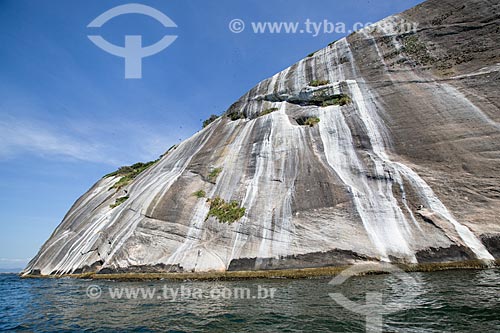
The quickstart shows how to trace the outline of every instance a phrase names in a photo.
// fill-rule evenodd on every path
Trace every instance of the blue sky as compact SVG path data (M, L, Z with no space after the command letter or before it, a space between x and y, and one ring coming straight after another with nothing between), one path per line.
M0 0L0 149L0 268L24 266L58 225L73 202L101 177L120 166L155 159L172 145L187 138L200 129L202 121L210 115L223 113L234 101L260 81L289 66L312 52L345 35L337 34L255 34L251 28L251 22L293 22L316 21L344 22L349 29L355 22L373 22L423 2L418 0L334 0L299 1L293 0L241 1L165 0L136 2L154 7L167 15L177 24L178 28L166 28L150 17L133 14L116 17L100 28L87 28L88 23L103 12L127 1L101 0ZM99 34L112 43L123 46L125 35L143 35L143 45L154 44L166 34L178 35L177 40L162 52L142 60L142 80L124 80L124 61L99 49L86 38L90 34ZM246 30L237 35L228 29L229 22L236 18L246 21Z

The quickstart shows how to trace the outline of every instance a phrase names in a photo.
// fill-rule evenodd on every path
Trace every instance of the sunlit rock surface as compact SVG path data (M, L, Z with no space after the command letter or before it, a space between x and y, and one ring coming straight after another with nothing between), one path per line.
M377 23L377 29L360 31L332 44L257 85L228 109L227 114L239 114L243 117L235 121L223 116L178 146L121 190L110 189L120 177L103 178L75 203L62 222L25 270L27 274L58 274L90 271L113 272L148 271L211 271L313 267L350 264L358 261L375 260L408 263L500 258L500 98L499 1L477 0L459 2L448 0L433 0ZM204 189L207 197L238 201L246 210L245 217L232 224L222 224L212 217L206 219L210 203L191 194ZM338 94L349 95L352 103L322 107L322 101ZM397 29L401 23L419 23L415 35ZM299 125L301 120L317 116L321 121L313 127ZM110 208L116 199L126 195L130 198L116 208ZM223 168L215 181L207 175L215 168ZM315 87L309 86L313 80L328 80L328 84ZM272 108L277 110L262 117L259 113Z

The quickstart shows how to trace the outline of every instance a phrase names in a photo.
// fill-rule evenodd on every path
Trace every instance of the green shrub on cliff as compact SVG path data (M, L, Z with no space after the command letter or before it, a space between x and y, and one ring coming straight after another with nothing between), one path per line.
M208 180L213 183L215 183L216 180L219 175L222 171L222 168L215 168L211 170L211 171L208 175Z
M125 166L121 167L116 171L106 175L102 178L106 178L114 176L122 176L110 189L114 188L118 190L127 185L133 180L141 173L159 161L159 159L145 163L139 162L134 164L130 166Z
M244 216L246 210L244 207L240 207L239 203L237 201L233 201L227 202L219 197L214 198L206 200L210 203L210 209L205 220L207 220L211 215L220 221L218 222L231 224L240 219Z
M240 113L235 111L236 112L232 112L228 114L227 113L227 117L231 119L232 121L236 121L236 120L244 118L243 114Z
M307 118L304 123L305 126L313 127L320 122L320 119L317 117L309 117L311 118Z
M262 111L258 114L258 117L264 116L271 113L279 110L279 108L273 107L274 108L269 108Z
M219 116L212 114L209 118L204 121L203 122L203 128L205 128L206 127L217 119L219 118Z
M329 84L329 81L327 80L314 80L309 83L309 86L313 87L317 87Z
M200 190L197 191L193 193L193 196L196 196L198 198L204 198L206 196L206 192L205 191L200 189Z
M120 197L116 199L114 204L110 205L111 210L112 209L119 206L120 205L124 202L130 197L127 196L123 196L125 197Z
M321 106L324 107L335 105L344 106L351 103L352 102L351 98L347 95L343 94L339 95L338 95L330 99L323 101Z

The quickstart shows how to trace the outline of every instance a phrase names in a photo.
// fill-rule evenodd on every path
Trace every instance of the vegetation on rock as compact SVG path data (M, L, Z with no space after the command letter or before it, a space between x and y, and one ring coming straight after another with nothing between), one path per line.
M411 58L424 65L429 63L433 61L433 59L429 53L426 44L421 41L416 35L411 35L403 38L403 51L411 57Z
M110 205L111 210L112 209L119 206L120 205L124 202L130 197L127 196L122 196L124 197L120 197L116 199L114 204Z
M173 150L177 149L177 144L175 144L171 146L164 154L160 155L160 159L164 156L166 156L168 154Z
M317 117L309 117L304 121L304 125L306 126L313 127L320 122L320 119Z
M314 80L309 83L309 86L313 87L317 87L329 84L329 81L327 80Z
M231 119L232 121L236 121L236 120L244 118L242 117L244 116L240 113L236 111L234 112L230 112L232 113L227 114L227 117Z
M203 128L207 127L210 124L219 118L220 117L214 114L212 114L209 118L204 121L203 122Z
M244 216L246 210L244 207L240 207L239 203L237 201L233 201L227 202L219 197L214 198L206 200L210 203L210 209L205 220L207 220L211 215L220 221L218 222L230 224L240 219Z
M216 180L219 175L222 171L222 168L215 168L211 170L211 171L208 175L208 180L213 183L215 183Z
M198 198L204 198L206 196L206 192L205 191L200 189L200 190L197 191L193 193L193 196L196 196Z
M279 108L273 107L274 108L269 108L262 111L258 114L258 117L264 116L271 113L279 110Z
M351 103L352 102L351 98L348 95L342 94L338 95L337 95L330 99L326 100L322 102L321 106L324 107L335 105L344 106Z
M130 166L125 166L121 167L116 171L106 175L102 178L106 178L114 176L121 176L120 180L117 181L110 189L114 188L118 190L127 185L133 180L141 173L159 161L159 159L145 163L139 162L134 164ZM170 149L172 149L176 146L174 146Z
M316 117L312 117L304 116L306 117L295 118L296 121L298 125L302 126L306 126L313 127L320 122L320 118Z

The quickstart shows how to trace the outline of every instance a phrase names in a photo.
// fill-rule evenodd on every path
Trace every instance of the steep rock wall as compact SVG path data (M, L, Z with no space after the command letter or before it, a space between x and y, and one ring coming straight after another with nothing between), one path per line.
M201 271L313 267L350 264L368 259L408 263L474 259L490 260L497 256L500 231L500 152L499 71L498 2L476 0L458 4L452 1L431 0L408 11L379 22L374 30L365 29L332 44L257 85L230 107L226 114L242 116L237 121L223 116L171 151L127 186L118 190L111 188L120 178L115 176L102 179L76 202L57 229L25 270L26 274L58 274L87 271ZM204 189L206 197L237 201L246 209L245 216L232 224L224 224L211 217L206 219L210 203L191 194ZM344 105L322 106L322 101L341 95L348 95L352 101ZM419 23L416 33L396 32L402 23ZM321 121L313 127L301 126L302 120L315 116ZM118 207L110 208L116 199L125 195L130 197ZM215 181L209 175L214 168L222 168ZM327 84L313 87L310 82L323 79ZM275 110L265 115L259 114L266 110Z

